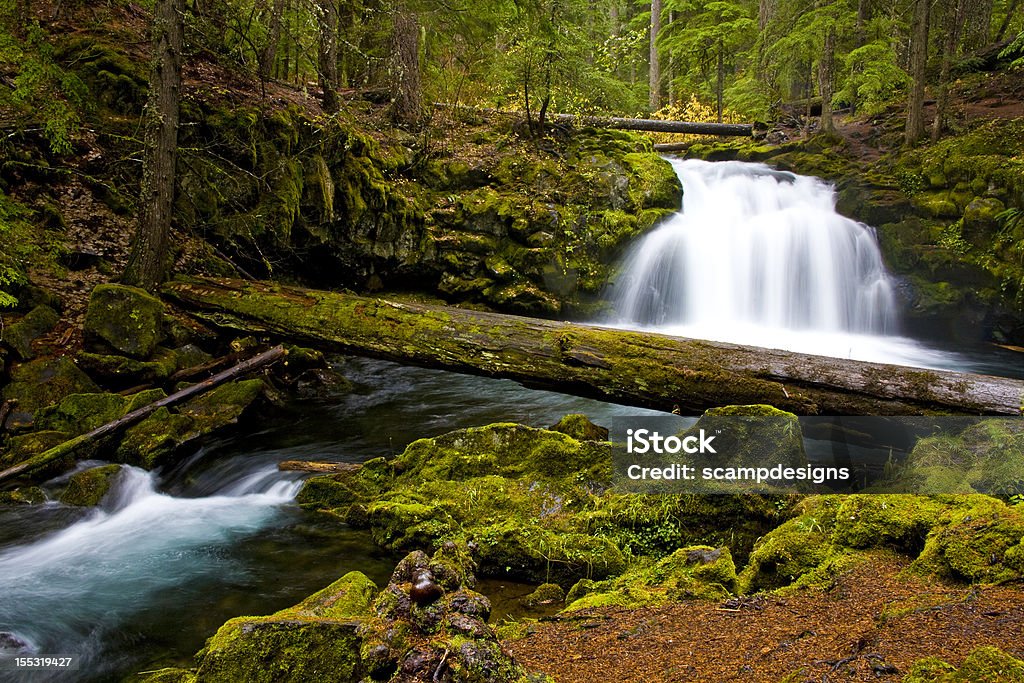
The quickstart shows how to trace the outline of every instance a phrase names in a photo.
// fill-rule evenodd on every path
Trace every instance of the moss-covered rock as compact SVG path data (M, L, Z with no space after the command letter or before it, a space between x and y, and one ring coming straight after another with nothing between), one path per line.
M720 600L730 597L736 589L737 581L736 569L728 549L708 546L693 546L679 549L667 557L655 563L638 563L620 577L608 581L577 583L569 592L566 611L613 605L632 608L693 599Z
M179 368L173 352L157 353L153 360L143 361L119 355L99 354L82 351L76 355L76 363L92 377L101 382L117 386L125 386L164 381Z
M35 411L39 409L56 403L68 395L79 393L98 393L100 388L67 357L35 360L17 367L11 372L11 381L0 393L2 400L13 400L18 402L5 423L8 429L25 428L33 423Z
M59 320L59 314L48 305L39 305L34 308L19 321L9 325L3 331L1 341L13 351L20 360L29 360L35 357L32 347L32 342L55 327Z
M121 469L121 465L113 464L88 469L77 473L70 478L66 487L59 499L63 504L77 506L96 506L108 492L115 478Z
M549 428L551 431L563 433L579 441L608 441L609 429L593 424L585 415L577 414L570 414L564 416L559 422Z
M943 509L927 538L922 552L912 566L917 571L935 573L951 579L982 583L997 583L1019 580L1024 577L1022 546L1024 539L1024 510L987 496L968 496L957 500Z
M128 413L167 396L161 389L144 390L128 397L117 394L102 393L73 394L62 399L59 403L39 410L36 414L37 427L42 430L52 430L72 434L81 434L118 419Z
M553 583L544 583L539 586L532 592L521 599L521 603L527 607L535 607L552 604L559 604L565 601L566 594L564 590L560 585Z
M161 407L142 421L128 428L121 440L115 453L115 459L120 462L148 469L153 469L164 464L185 444L199 436L192 420L186 416L172 413L165 407Z
M47 497L44 491L38 487L22 487L7 491L0 492L0 506L27 505L36 505L41 504L47 501Z
M192 419L194 427L201 433L206 433L230 424L236 423L240 416L254 404L266 392L266 383L260 379L252 379L233 382L225 384L188 401L180 407L179 413Z
M86 344L98 352L111 351L138 359L150 358L158 343L164 338L164 305L160 300L141 289L114 284L104 284L96 286L90 296L83 329Z
M970 425L958 433L934 435L920 440L897 472L895 484L902 489L927 493L981 493L1010 496L1020 494L1024 484L1024 427L1017 420L987 419Z

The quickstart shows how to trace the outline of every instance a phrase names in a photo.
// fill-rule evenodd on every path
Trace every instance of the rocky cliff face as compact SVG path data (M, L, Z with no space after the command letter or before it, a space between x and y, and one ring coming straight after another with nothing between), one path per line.
M515 312L553 316L576 309L603 286L613 257L622 244L680 206L681 191L669 164L654 154L648 141L630 134L590 130L566 132L546 151L516 135L508 125L461 126L458 141L445 149L425 147L421 139L374 139L350 123L314 119L294 106L267 113L245 108L222 109L204 100L187 106L184 147L212 151L184 168L177 211L183 223L218 244L245 268L257 273L295 277L320 286L342 286L364 291L400 289L438 293L452 301L476 302Z

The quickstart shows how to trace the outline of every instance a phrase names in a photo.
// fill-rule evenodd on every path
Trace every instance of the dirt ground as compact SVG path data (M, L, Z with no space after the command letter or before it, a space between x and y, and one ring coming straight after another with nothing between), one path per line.
M994 645L1017 657L1024 655L1024 591L1019 587L978 587L947 585L902 573L908 561L889 555L877 555L836 578L826 590L810 590L784 597L766 596L720 604L696 602L639 610L596 609L535 624L525 638L504 644L527 669L553 674L560 683L724 681L776 681L797 672L792 680L816 682L902 680L916 660L935 655L956 666L977 646Z

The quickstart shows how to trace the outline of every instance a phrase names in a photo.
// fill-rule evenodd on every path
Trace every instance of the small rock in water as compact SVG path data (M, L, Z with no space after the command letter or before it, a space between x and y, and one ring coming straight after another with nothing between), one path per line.
M0 633L0 652L7 654L27 654L33 652L33 646L16 634L6 631Z

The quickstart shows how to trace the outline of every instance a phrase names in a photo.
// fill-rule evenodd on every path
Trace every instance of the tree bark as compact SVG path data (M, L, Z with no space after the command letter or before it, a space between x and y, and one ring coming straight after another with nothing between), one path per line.
M913 21L911 31L910 67L912 82L908 99L907 118L905 133L905 141L907 145L913 145L923 136L925 127L923 110L928 49L929 16L931 0L915 0Z
M204 320L223 327L293 339L305 344L414 364L518 380L531 385L668 411L675 405L694 412L721 405L767 403L802 415L893 415L941 412L1020 415L1024 381L836 359L767 349L491 313L407 301L374 299L345 294L233 280L192 279L170 282L162 291Z
M339 9L337 0L318 0L318 5L320 12L320 28L318 58L318 80L322 91L321 101L324 112L333 113L339 111L340 101L338 93L338 35Z
M137 229L123 279L124 283L153 290L165 277L170 262L169 241L175 188L183 39L184 0L159 0L155 10L152 35L154 63L150 84L150 92L144 117L144 152Z
M283 0L272 0L268 9L269 14L268 23L268 32L266 42L259 56L259 72L261 83L266 83L274 74L274 68L276 61L278 46L281 35L281 17L283 9Z
M820 127L823 132L830 134L835 132L832 115L833 79L835 43L835 27L830 25L826 30L822 55L819 65L819 88L822 100L822 106L820 120Z
M948 106L950 83L950 75L952 63L964 22L964 0L958 0L946 6L942 22L943 35L940 74L936 102L936 109L931 131L931 141L938 141L944 129Z
M419 60L420 27L416 14L399 3L393 14L393 28L391 46L393 58L393 67L392 82L393 92L391 116L395 123L413 128L418 127L422 117L422 89Z
M724 80L724 46L721 38L718 42L717 67L717 81L716 85L717 101L717 122L722 125L723 119L723 102Z
M662 0L651 0L649 59L649 105L652 113L661 108L660 93L660 83L661 79L659 57L656 42L661 29L661 22Z

